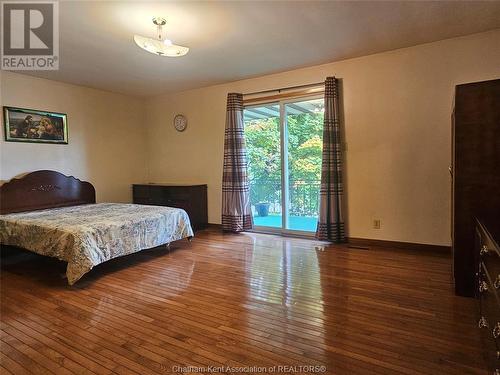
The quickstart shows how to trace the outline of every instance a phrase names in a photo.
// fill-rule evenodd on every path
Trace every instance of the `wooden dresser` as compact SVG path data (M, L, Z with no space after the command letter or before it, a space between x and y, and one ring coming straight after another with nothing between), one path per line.
M166 206L180 208L184 209L188 213L193 229L198 230L205 228L208 224L207 203L207 185L180 185L158 184L133 184L133 202L137 204L142 204Z
M495 80L457 85L455 92L455 103L452 121L453 152L452 157L452 224L453 267L456 294L464 296L475 296L477 287L476 275L478 267L478 261L474 252L474 237L475 217L482 217L485 212L500 212L500 79Z
M496 223L489 220L479 219L476 225L476 243L475 250L479 261L478 282L477 293L479 297L479 327L482 332L481 337L486 361L491 372L491 374L500 375L500 252L499 241L500 229L497 222Z

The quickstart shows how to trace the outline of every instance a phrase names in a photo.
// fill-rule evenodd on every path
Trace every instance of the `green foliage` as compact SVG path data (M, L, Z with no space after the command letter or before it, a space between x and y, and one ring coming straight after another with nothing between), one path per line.
M280 145L279 118L269 118L264 120L257 120L249 122L245 125L245 134L250 180L254 181L279 180L281 167L280 162Z
M288 159L291 208L302 206L312 200L317 201L317 188L321 173L322 131L323 127L323 113L316 114L287 115L288 135ZM247 121L245 125L245 133L249 170L249 175L252 186L251 197L252 204L263 201L272 202L279 202L281 191L280 131L279 117L270 118ZM303 189L307 189L307 194L303 193ZM310 184L314 185L312 192Z

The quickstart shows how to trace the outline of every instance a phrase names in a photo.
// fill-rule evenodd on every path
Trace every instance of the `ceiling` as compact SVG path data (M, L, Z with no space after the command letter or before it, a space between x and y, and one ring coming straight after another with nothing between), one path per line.
M209 2L181 1L177 2L117 1L88 2L84 1L61 1L60 6L60 70L47 72L27 72L31 75L137 96L148 96L206 86L400 48L428 42L500 28L500 1L402 1L390 2L368 1L331 2L327 1ZM156 56L138 48L133 41L134 34L154 37L155 33L150 19L156 15L165 16L167 20L167 36L175 43L191 47L190 53L184 57L172 58Z

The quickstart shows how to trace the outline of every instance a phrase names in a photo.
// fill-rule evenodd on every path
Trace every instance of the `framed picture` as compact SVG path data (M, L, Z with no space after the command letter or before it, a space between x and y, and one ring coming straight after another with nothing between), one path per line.
M12 142L26 142L43 143L68 144L68 134L66 114L19 108L9 107L3 106L4 114L5 140Z

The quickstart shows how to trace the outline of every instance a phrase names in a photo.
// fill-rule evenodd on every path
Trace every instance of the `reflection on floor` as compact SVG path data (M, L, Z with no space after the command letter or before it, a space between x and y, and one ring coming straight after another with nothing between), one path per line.
M345 246L328 246L317 241L256 234L225 235L217 231L198 232L192 243L185 241L173 243L170 250L158 248L111 261L97 267L73 287L68 287L61 277L66 265L55 260L36 256L22 257L1 264L1 366L6 373L90 373L149 374L171 372L181 366L261 366L268 369L273 366L317 366L317 371L332 374L484 374L479 334L475 324L475 300L453 296L450 273L450 256L384 248L365 250L352 249ZM281 369L281 373L307 373L296 367L294 372Z

